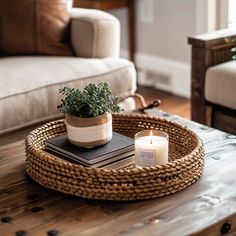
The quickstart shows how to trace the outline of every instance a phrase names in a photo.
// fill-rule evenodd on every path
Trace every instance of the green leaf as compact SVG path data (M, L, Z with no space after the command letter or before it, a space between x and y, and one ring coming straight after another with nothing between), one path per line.
M95 117L102 114L106 112L120 112L121 110L118 104L118 96L113 95L109 85L105 82L102 82L97 85L91 83L86 86L83 91L78 90L80 89L65 87L59 89L59 93L65 96L61 101L61 103L57 108L63 113L68 113L80 117Z

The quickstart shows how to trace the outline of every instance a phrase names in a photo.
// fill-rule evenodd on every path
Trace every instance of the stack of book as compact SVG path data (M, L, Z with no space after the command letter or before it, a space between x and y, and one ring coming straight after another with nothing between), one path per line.
M133 139L118 133L113 132L113 137L109 142L104 145L89 149L76 146L70 143L66 135L62 135L49 139L45 141L45 146L46 150L54 154L59 155L59 157L65 158L72 161L84 166L95 167L110 169L118 169L124 166L131 164L134 160L134 141Z

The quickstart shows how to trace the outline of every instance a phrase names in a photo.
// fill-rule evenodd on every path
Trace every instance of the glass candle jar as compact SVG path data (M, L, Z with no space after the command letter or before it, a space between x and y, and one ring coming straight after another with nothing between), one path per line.
M154 130L146 130L136 133L135 138L135 161L136 165L142 167L149 166L166 164L168 161L168 135L166 132Z

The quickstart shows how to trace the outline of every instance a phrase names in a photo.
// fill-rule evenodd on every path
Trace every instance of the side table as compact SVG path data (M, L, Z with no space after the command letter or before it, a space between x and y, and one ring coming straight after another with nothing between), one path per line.
M114 0L116 1L110 0L74 0L73 6L75 7L88 8L92 8L107 11L105 10L109 10L121 8L127 8L128 10L128 32L129 36L128 40L129 50L129 55L130 59L134 62L135 42L135 0Z

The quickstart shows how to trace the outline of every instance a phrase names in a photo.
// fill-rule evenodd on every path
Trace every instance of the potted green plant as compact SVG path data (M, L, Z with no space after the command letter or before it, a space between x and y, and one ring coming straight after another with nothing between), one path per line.
M108 84L104 82L102 82L97 85L91 83L86 86L83 91L74 88L64 87L58 91L65 97L61 99L61 103L58 107L62 113L66 114L66 118L65 120L67 131L69 141L73 144L83 147L89 148L105 144L112 138L112 112L120 112L121 110L118 104L118 97L112 94L112 92Z

